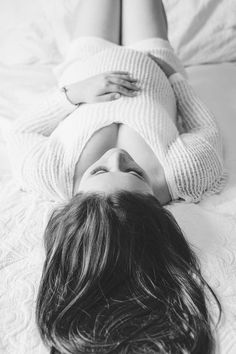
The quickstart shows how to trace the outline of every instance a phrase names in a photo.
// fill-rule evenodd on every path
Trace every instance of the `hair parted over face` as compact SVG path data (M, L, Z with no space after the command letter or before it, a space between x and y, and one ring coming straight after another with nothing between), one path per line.
M153 195L133 193L127 191L109 195L81 193L74 197L68 205L55 211L49 220L45 233L45 243L46 257L37 302L36 318L40 334L45 344L52 348L51 353L75 354L86 353L144 354L149 353L196 353L203 354L213 353L214 342L211 330L211 319L208 313L205 290L214 297L221 311L220 305L212 290L202 278L197 260L190 248L174 218L158 201Z

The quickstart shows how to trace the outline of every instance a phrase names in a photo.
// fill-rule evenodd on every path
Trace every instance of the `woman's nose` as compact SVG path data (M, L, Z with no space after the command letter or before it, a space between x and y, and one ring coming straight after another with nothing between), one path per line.
M128 167L131 161L133 161L133 160L130 155L123 150L119 149L120 150L116 150L110 155L109 160L110 169L114 171L125 171Z

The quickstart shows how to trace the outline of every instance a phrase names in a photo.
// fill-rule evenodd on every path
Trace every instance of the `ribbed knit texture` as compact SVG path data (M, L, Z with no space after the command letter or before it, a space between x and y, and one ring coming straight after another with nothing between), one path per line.
M152 149L164 168L166 179L173 199L181 198L187 201L197 202L206 194L217 192L221 190L225 180L225 175L222 159L222 146L220 134L214 118L189 85L186 79L179 73L174 75L168 80L163 72L153 60L146 55L147 51L169 63L178 72L184 73L183 69L170 46L141 51L115 45L110 45L106 48L87 46L82 42L80 46L84 56L76 70L76 80L81 80L91 76L108 71L119 70L129 71L142 85L140 94L136 97L123 97L118 100L104 103L84 104L77 107L69 102L59 88L55 88L43 95L38 102L20 117L13 125L7 136L9 153L14 173L22 188L33 191L50 200L67 200L71 198L73 193L73 180L76 164L83 149L88 141L96 131L115 122L126 124L138 132ZM179 134L177 119L177 113L181 117L184 133ZM68 83L73 77L73 70L68 73Z

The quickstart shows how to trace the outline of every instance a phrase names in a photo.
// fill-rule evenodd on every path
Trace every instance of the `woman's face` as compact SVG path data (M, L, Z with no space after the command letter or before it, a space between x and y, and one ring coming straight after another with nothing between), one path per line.
M106 194L110 194L122 190L150 194L154 194L151 185L150 179L145 172L124 149L114 148L109 150L98 160L86 170L82 177L79 185L78 192L101 192Z

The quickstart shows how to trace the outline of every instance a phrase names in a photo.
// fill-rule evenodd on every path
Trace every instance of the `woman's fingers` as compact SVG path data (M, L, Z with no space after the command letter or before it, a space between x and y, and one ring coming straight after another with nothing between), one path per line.
M123 75L127 75L131 74L127 71L108 71L107 74L108 74L121 75L119 74Z
M120 79L118 78L122 79L127 80L131 82L137 82L138 80L133 77L130 73L125 73L123 74L121 73L117 74L119 73L115 74L113 73L112 75L112 73L108 75L107 78L108 79Z
M125 78L123 78L119 76L120 77L111 77L109 80L110 84L117 85L133 91L139 91L140 89L141 88L137 85L137 81L136 80L132 80L132 81Z
M109 93L107 94L106 94L99 96L96 97L96 102L106 102L116 100L120 98L121 96L121 94L119 93Z
M110 93L119 93L125 96L133 97L137 95L139 91L135 90L131 90L122 86L115 84L109 84L106 89L105 89L103 94Z
M104 77L104 83L99 91L99 96L104 95L110 93L119 93L126 96L132 97L136 95L140 91L140 87L138 87L136 79L131 78L130 74L125 72L121 74L121 72L113 72L111 73L107 73Z
M118 72L113 71L115 72L110 72L106 73L106 78L107 80L111 80L115 79L116 80L121 79L126 80L131 82L136 83L138 80L134 78L132 74L128 72L116 71Z

